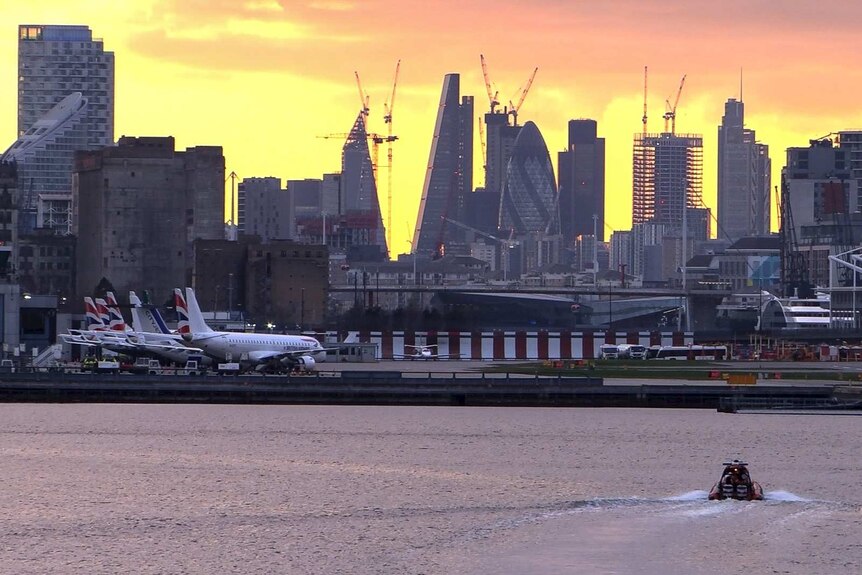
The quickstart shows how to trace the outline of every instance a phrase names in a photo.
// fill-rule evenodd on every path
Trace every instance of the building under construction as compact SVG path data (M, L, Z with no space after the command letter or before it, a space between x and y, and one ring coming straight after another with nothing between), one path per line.
M689 209L702 206L703 158L703 140L701 135L689 134L674 134L665 132L660 134L636 134L634 138L633 157L633 191L632 224L650 222L665 225L678 230L682 228L684 203Z

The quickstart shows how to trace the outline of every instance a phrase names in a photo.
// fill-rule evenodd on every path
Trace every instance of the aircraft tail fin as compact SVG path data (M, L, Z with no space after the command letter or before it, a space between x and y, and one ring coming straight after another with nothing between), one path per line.
M177 332L182 335L191 334L191 329L189 319L188 307L182 289L178 288L174 288L175 309L178 317L177 326Z
M187 286L186 291L186 300L189 324L191 333L196 334L211 332L214 331L206 324L199 306L193 289Z
M119 308L119 304L113 292L106 292L106 307L109 318L109 330L127 332L127 326Z
M91 331L96 330L103 330L105 326L102 321L94 300L90 297L84 297L85 307L85 313L87 321L87 329Z

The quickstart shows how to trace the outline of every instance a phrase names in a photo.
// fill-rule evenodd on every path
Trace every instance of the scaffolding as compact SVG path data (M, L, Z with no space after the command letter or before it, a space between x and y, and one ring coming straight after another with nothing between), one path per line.
M683 204L689 209L702 206L703 139L701 135L689 134L635 134L633 152L633 189L632 224L651 222L663 224L682 229Z

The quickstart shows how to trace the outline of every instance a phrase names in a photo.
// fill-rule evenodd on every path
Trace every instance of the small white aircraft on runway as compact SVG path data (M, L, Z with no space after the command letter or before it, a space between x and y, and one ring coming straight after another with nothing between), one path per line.
M436 352L438 345L409 345L405 344L405 351L412 352L401 355L394 355L395 359L425 360L448 359L454 356L446 355L441 355Z

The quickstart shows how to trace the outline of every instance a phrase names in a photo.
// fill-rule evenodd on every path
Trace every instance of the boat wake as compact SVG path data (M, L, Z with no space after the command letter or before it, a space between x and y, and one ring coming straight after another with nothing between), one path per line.
M768 501L800 502L812 502L813 500L802 497L788 491L779 490L777 491L772 491L764 492L764 499Z

